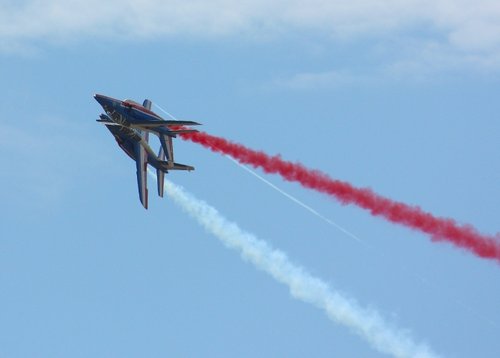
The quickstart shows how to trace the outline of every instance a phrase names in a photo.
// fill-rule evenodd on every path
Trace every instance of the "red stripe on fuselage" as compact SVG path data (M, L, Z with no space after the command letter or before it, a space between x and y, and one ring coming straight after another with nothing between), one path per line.
M157 115L157 114L138 104L131 102L126 101L122 101L122 104L125 106L131 107L138 110L150 115L157 117L159 119L161 119L161 117Z

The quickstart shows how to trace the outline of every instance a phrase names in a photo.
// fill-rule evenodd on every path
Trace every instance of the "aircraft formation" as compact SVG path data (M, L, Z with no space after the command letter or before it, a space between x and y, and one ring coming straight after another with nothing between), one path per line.
M185 129L184 126L200 125L196 122L179 120L165 120L151 110L152 102L146 98L142 105L132 100L121 100L95 93L94 97L105 111L97 121L105 125L112 134L120 148L136 163L139 198L144 208L148 207L147 171L148 164L156 169L158 195L163 198L164 174L171 170L194 170L194 167L174 162L174 155L172 139L178 134L183 133L198 132L194 129ZM157 154L150 146L149 139L149 133L158 136L161 145Z

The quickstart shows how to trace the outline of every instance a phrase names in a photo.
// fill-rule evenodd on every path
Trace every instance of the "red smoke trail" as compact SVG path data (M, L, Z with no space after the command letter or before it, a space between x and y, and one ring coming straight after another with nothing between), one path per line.
M366 188L357 188L346 182L336 180L317 170L308 169L301 164L283 160L279 155L270 156L261 151L255 151L237 143L201 132L181 134L182 138L199 144L213 151L229 155L241 163L248 164L256 168L261 168L267 173L276 173L282 176L285 180L298 182L305 187L334 196L343 204L354 204L370 211L373 215L383 217L388 220L428 234L436 241L448 241L458 246L470 250L479 257L496 260L500 264L500 246L499 233L496 237L483 235L469 225L460 225L452 219L436 217L422 210L418 207L412 206L383 197Z

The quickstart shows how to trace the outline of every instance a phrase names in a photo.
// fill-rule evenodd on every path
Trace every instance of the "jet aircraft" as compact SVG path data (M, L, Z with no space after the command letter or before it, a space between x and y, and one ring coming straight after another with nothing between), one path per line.
M165 120L150 110L152 102L146 98L142 106L131 100L124 101L97 94L93 96L104 109L107 114L101 114L97 121L104 124L113 135L118 144L126 154L136 162L139 197L144 208L148 209L147 170L148 163L155 168L157 173L157 187L159 196L163 198L164 176L170 170L194 170L194 167L174 162L172 139L179 133L196 132L196 130L188 129L174 129L178 127L188 125L198 125L199 123L189 121ZM153 133L160 138L161 146L157 155L152 149L149 143L149 133Z

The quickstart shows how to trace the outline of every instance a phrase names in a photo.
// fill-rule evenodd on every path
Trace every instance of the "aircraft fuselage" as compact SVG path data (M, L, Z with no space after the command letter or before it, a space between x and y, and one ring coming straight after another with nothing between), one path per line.
M98 94L94 95L94 97L99 103L113 122L126 126L147 126L152 124L161 123L163 119L150 110L135 102L130 100L121 100Z
M136 145L142 145L146 149L147 155L147 163L154 167L155 169L167 172L167 167L159 161L156 155L150 147L149 144L144 141L135 129L119 126L109 125L105 125L108 129L113 135L117 143L122 150L133 160L137 160L136 155Z

